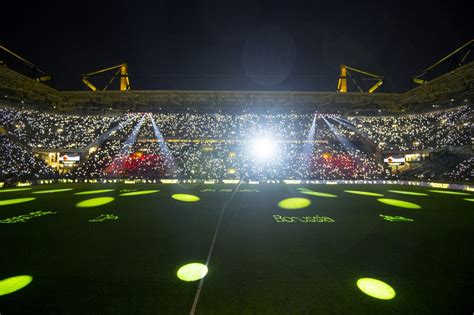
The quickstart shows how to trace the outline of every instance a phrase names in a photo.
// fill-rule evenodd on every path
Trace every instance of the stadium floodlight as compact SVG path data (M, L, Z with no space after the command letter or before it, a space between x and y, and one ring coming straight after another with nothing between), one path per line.
M276 153L276 142L272 139L268 137L261 137L263 138L258 138L252 141L251 144L250 149L253 156L262 161L271 159Z

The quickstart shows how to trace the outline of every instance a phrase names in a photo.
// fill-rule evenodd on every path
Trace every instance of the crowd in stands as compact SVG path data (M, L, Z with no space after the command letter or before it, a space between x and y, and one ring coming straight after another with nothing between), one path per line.
M45 164L44 162L34 157L28 149L8 137L4 135L5 136L0 136L0 150L1 154L0 163L0 179L4 178L5 179L14 178L19 180L51 178L55 173L53 169Z
M33 110L16 110L5 108L0 108L0 126L8 130L9 134L15 137L30 148L66 149L81 148L90 143L124 118L123 116L77 116L43 113Z
M79 166L66 175L71 178L129 178L238 179L371 179L392 178L374 157L375 148L371 152L364 150L358 141L362 138L368 139L384 149L399 150L408 150L466 144L470 138L469 128L465 126L470 118L470 110L465 106L450 111L395 117L350 117L346 120L341 116L301 113L257 114L232 114L187 112L118 114L109 116L76 116L0 107L0 127L6 132L1 136L0 178L45 178L53 176L54 170L33 156L31 149L46 148L50 150L69 149L83 149L83 158ZM274 142L276 154L268 160L259 160L253 153L252 142L259 137L271 137ZM445 173L448 178L458 179L464 177L466 167L473 169L471 159L451 173ZM88 152L92 145L97 150Z
M273 138L280 139L307 139L315 114L296 114L292 113L284 114L245 114L237 115L223 114L189 113L185 112L183 113L173 113L153 114L149 117L156 121L163 137L168 138L172 138L193 139L197 138L204 139L249 139L263 132L267 134L271 134ZM334 135L326 128L315 128L315 138L323 138L325 139L334 138ZM154 133L152 128L148 128L146 132L141 134L144 137L153 137ZM316 115L319 119L320 120L320 115Z
M311 140L325 139L325 141L313 143L305 141L313 121L318 124L317 119L309 115L302 115L304 119L300 118L303 122L297 122L297 115L291 114L283 118L291 130L285 133L285 124L276 124L277 118L268 116L245 115L249 125L245 124L242 117L230 117L234 121L239 121L235 130L228 130L222 126L221 138L211 123L209 130L201 134L196 130L204 130L203 122L210 123L210 119L219 119L205 114L198 123L196 116L191 119L200 127L192 126L188 135L174 122L180 133L164 128L158 116L148 116L137 135L137 139L125 154L117 154L124 143L118 140L111 140L105 143L99 149L77 172L80 177L111 178L116 177L139 178L164 178L168 177L198 179L234 178L263 179L312 179L316 178L327 179L371 179L380 177L383 170L370 155L354 147L346 148L335 140L334 136L323 122L319 122L318 128L314 128L314 135ZM259 134L258 122L265 126L273 126L273 134L279 137L275 142L277 154L268 161L260 161L252 152L251 144L255 140L250 134ZM160 128L161 136L167 138L173 136L171 141L163 142L152 126L152 118Z
M417 167L399 175L401 179L408 179L431 180L439 179L443 178L443 174L449 170L458 167L456 166L464 160L460 155L448 152L443 151L431 155L433 156Z
M465 104L464 106L451 110L411 115L393 116L349 117L349 121L359 130L382 149L387 150L405 151L423 149L433 149L448 146L458 146L470 144L471 138L470 122L471 118L471 107Z
M464 160L453 168L443 174L442 178L447 180L450 181L472 181L474 177L474 157L470 157L470 158Z

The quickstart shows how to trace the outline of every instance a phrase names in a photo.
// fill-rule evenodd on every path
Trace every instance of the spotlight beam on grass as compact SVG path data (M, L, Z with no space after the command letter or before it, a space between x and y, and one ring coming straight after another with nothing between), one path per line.
M75 193L75 195L81 195L98 194L105 193L114 191L116 189L102 189L98 190L95 190L83 191Z
M184 202L196 202L200 200L200 197L194 195L188 194L173 194L172 197L173 199Z
M35 191L31 194L44 194L55 193L69 191L73 190L73 188L64 188L62 189L58 189L44 190Z
M2 189L1 188L0 193L13 192L23 191L27 190L31 190L33 188L13 188L11 189Z
M352 194L361 195L377 197L382 197L385 195L381 194L367 191L349 190L344 190L344 192Z
M96 197L98 198L93 198L81 201L76 204L76 207L81 208L85 208L101 206L112 202L116 198L110 197Z
M392 192L392 193L408 195L419 196L428 196L428 194L424 193L408 191L396 190L387 190L388 192Z
M177 276L180 280L188 282L196 281L204 278L208 272L208 266L201 263L190 263L185 265L181 266L177 272Z
M17 276L11 277L4 279L0 279L0 296L1 296L13 293L27 286L32 282L33 278L32 276L26 275L19 275Z
M29 198L20 198L14 199L0 200L0 206L10 205L27 202L35 200L36 198L31 197Z
M382 203L393 206L398 207L412 209L420 209L421 207L420 205L413 203L401 200L396 199L384 198L378 198L377 200Z
M356 283L358 288L364 293L376 299L385 300L390 300L395 298L396 294L395 290L388 284L380 280L372 278L361 278Z
M301 191L299 191L300 193L313 196L322 197L331 198L335 198L339 196L333 194L320 192L305 190Z
M469 196L470 194L468 193L456 191L442 190L428 190L431 192L441 194L456 195L460 195Z
M311 200L304 198L297 197L295 198L287 198L282 200L278 203L278 207L288 210L293 210L298 209L305 208L311 205Z
M120 196L131 196L144 195L153 194L159 192L159 190L141 190L143 191L138 191L128 192L120 194Z

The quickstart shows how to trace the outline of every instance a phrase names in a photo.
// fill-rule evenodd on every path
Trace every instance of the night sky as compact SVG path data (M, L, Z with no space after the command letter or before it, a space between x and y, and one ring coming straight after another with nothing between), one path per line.
M2 5L2 17L0 21L0 45L6 46L54 75L54 86L61 90L85 90L79 75L128 61L132 90L157 89L208 90L277 90L336 91L339 64L342 63L386 77L382 92L398 92L410 89L410 78L473 37L474 19L466 1L446 1L441 6L431 1L408 1L402 6L399 1L374 2L358 1L303 2L291 1L210 1L206 0L183 2L176 1L122 2L116 1L108 4L99 0L94 2L76 1L36 1L32 4L15 0Z

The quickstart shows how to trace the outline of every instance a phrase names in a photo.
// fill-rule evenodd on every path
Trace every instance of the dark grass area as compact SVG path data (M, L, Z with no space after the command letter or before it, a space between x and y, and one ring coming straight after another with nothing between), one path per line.
M306 314L310 313L417 314L471 314L474 310L473 240L474 203L463 199L474 196L447 195L430 192L428 188L387 185L242 185L229 203L224 215L197 307L198 314ZM53 211L58 213L34 218L24 223L0 224L0 279L22 274L34 276L30 285L12 294L0 296L0 314L189 314L199 282L183 282L176 277L177 268L188 262L205 262L222 207L232 193L220 190L236 189L236 185L145 185L65 184L36 187L25 191L0 193L0 200L28 197L37 197L34 201L0 207L0 220L36 211ZM377 278L391 285L398 295L392 300L377 300L362 293L356 286L357 279L364 277ZM377 197L347 194L346 189L376 192L390 198L416 203L422 209L406 209L379 203ZM291 216L326 216L334 219L335 223L277 223L272 215ZM297 210L279 209L278 201L290 197L302 197L312 200L311 206ZM75 204L83 200L104 196L116 197L113 202L102 206L78 209ZM123 189L160 189L158 193L139 196L118 196ZM194 203L179 202L171 198L172 193L187 193L197 195L202 199ZM297 187L335 194L338 198L326 198L300 194ZM79 196L73 194L80 190L115 188L114 192ZM415 222L387 222L379 214L412 218ZM116 215L119 219L95 223L88 222L104 213ZM388 189L424 192L429 196L415 196L392 193ZM75 188L71 191L34 195L32 191L64 188Z

